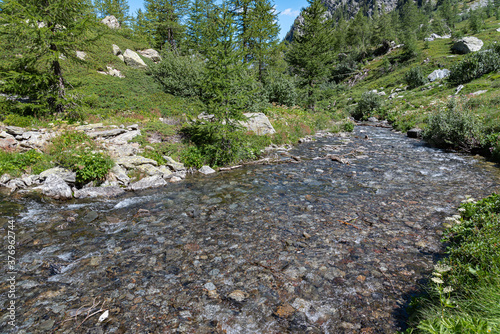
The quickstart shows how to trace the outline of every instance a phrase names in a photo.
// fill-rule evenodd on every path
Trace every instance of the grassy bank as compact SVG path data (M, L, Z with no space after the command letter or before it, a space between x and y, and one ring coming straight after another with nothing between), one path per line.
M447 245L446 251L447 257L437 264L427 286L427 295L416 299L412 302L413 312L409 323L412 327L404 333L498 333L500 329L500 196L494 194L477 202L470 198L464 201L458 210L460 214L447 218L447 229L443 240Z

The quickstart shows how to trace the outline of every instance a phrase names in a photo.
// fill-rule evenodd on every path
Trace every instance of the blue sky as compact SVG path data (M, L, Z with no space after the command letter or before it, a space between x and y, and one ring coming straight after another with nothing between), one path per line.
M292 25L295 18L299 15L301 8L307 6L307 0L275 0L276 9L280 13L278 17L280 27L281 27L280 35L280 39L284 38L284 37ZM129 5L131 14L135 16L136 11L141 8L143 9L143 0L128 0Z

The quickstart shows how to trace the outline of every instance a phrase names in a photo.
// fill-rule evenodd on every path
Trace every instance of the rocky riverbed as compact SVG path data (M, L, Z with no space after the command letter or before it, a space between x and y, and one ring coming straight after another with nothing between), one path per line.
M0 319L1 332L33 333L391 333L404 327L406 305L441 254L442 223L468 195L479 198L498 190L500 175L496 167L483 160L430 148L417 139L411 139L385 128L358 126L351 137L318 136L315 141L303 143L291 151L277 152L284 163L252 165L207 176L193 175L168 187L126 193L109 200L74 200L62 203L37 197L1 198L2 236L7 244L8 221L13 221L16 235L16 328L9 327L7 314ZM0 286L0 303L5 310L9 304L9 283L3 279ZM9 269L3 261L2 273Z

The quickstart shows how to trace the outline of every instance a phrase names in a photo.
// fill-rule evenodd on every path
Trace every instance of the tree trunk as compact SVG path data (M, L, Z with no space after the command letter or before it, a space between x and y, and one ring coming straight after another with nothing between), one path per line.
M62 69L59 61L57 60L53 60L52 65L53 72L54 74L57 78L57 84L58 100L56 101L55 110L58 114L64 112L64 107L62 103L63 98L64 100L65 94L65 86L64 79L62 73ZM53 44L51 44L50 49L54 51L57 51L57 46Z

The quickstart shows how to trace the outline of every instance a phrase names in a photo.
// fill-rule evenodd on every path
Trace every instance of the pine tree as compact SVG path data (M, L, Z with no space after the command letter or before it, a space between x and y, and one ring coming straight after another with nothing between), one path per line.
M153 33L151 27L151 25L147 18L145 13L140 9L138 9L136 13L135 17L132 21L132 27L135 36L142 38L148 42L152 47L153 44Z
M368 45L367 45L371 37L370 26L367 16L364 16L362 10L359 10L354 19L350 21L347 37L349 41L349 44L357 48L360 53L365 53Z
M256 1L252 0L230 0L235 21L237 25L237 33L239 42L244 54L243 62L249 62L251 58L250 51L250 40L254 31L251 27L252 23L251 12L254 10Z
M85 33L89 27L88 7L86 1L82 0L5 0L0 5L0 34L3 38L4 43L18 54L18 57L13 57L11 67L2 73L5 82L3 89L8 92L22 96L27 96L34 102L33 109L40 109L48 107L52 111L59 113L64 112L67 103L66 85L61 64L61 58L66 57L66 61L73 60L78 61L75 52L78 46L82 46L85 39Z
M271 64L279 51L278 45L279 43L278 37L279 31L279 27L277 23L277 14L271 1L267 0L258 0L249 15L249 23L247 38L248 45L246 58L257 64L258 70L258 77L261 82L263 81L265 67Z
M112 15L116 17L118 21L121 25L125 25L130 21L129 12L129 6L127 0L94 0L94 6L97 13L98 17L103 18L107 16Z
M301 86L307 90L308 107L314 111L316 102L316 96L317 86L321 83L325 81L328 73L328 64L332 62L333 57L332 48L332 35L331 22L326 19L326 9L320 0L308 0L309 6L301 11L301 15L304 19L298 30L294 35L294 40L286 56L288 62L293 73L299 77Z
M164 48L165 43L169 43L169 47L176 50L184 32L184 27L181 21L185 15L189 5L189 0L145 0L144 3L146 10L146 16L151 28L155 47L160 49Z
M206 30L208 29L210 16L214 9L214 0L194 0L190 8L189 13L188 19L186 25L186 31L187 47L191 49L195 50L200 53L203 53Z

